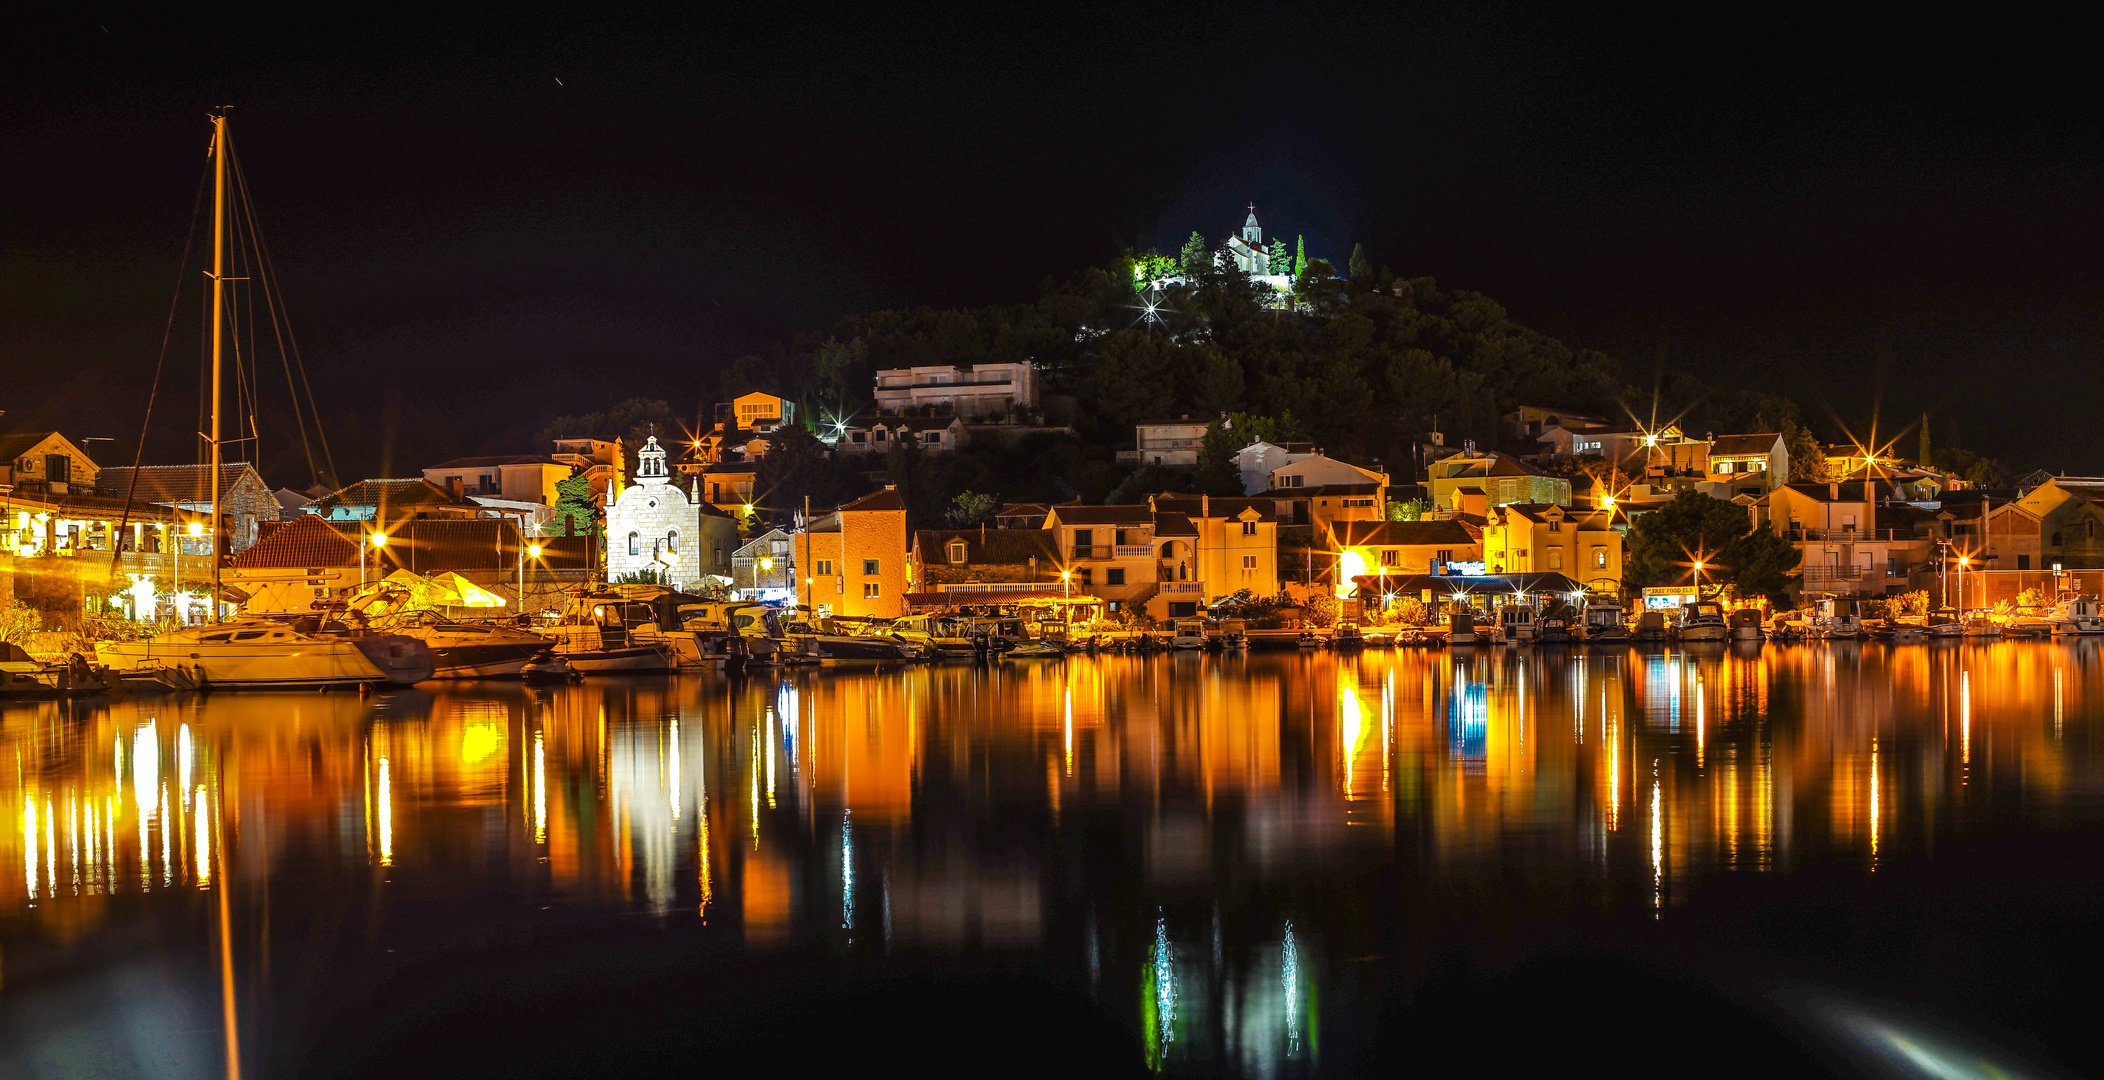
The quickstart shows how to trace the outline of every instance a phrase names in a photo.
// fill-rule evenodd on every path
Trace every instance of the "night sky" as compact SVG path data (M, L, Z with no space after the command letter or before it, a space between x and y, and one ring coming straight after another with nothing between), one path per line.
M207 108L231 103L237 142L332 431L353 458L371 453L387 400L457 419L446 435L460 452L528 452L546 419L645 393L693 410L728 360L872 308L1028 302L1042 286L1135 247L1171 250L1194 229L1220 240L1254 201L1265 227L1341 264L1355 241L1396 272L1489 293L1526 325L1616 355L1639 385L1663 362L1725 387L1778 389L1860 427L1880 392L1888 427L1932 409L1935 434L2019 465L2104 473L2094 405L2104 387L2098 112L2085 33L2032 20L2002 27L1804 16L1562 15L1499 7L1454 13L1284 5L1193 10L1121 7L810 14L761 5L667 21L573 9L559 18L251 23L228 28L107 13L13 29L0 68L0 154L7 212L0 234L0 424L135 440L208 142ZM194 281L178 318L150 455L188 461L198 354ZM352 461L345 471L411 472L422 462ZM265 461L281 460L289 433L265 431Z

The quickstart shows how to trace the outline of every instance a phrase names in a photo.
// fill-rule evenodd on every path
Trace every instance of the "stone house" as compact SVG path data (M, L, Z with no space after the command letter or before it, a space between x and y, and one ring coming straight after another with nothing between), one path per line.
M744 599L787 599L801 596L802 591L794 557L791 533L779 528L774 528L750 539L735 550L732 561L731 586L735 596Z
M209 465L175 465L171 466L115 467L101 469L95 484L98 492L111 498L193 512L210 514L212 502ZM260 523L278 521L282 507L273 491L247 462L222 463L218 504L227 532L227 546L230 553L238 553L257 542Z
M92 491L97 483L98 467L85 453L56 431L0 434L0 484L24 494L64 496L71 493Z

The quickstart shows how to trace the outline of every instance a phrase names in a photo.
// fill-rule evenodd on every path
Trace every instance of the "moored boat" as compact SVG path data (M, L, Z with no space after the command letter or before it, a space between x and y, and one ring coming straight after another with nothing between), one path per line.
M1730 612L1728 621L1730 637L1735 640L1760 640L1763 636L1762 620L1759 610L1752 608L1738 608Z
M1680 639L1685 642L1709 642L1726 640L1729 635L1729 630L1721 604L1714 601L1697 600L1682 607L1680 623L1678 628Z
M261 619L244 619L189 627L141 641L99 643L97 658L112 671L122 672L178 665L192 672L201 685L216 689L326 686L354 684L412 684L432 677L436 667L427 645L412 637L383 633L333 632L301 629L287 623Z

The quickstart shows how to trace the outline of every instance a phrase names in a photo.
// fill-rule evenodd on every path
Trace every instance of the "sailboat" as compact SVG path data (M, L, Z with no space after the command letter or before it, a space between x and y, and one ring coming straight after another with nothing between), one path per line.
M407 636L326 629L318 618L292 623L261 619L221 620L222 570L226 548L225 522L220 510L223 464L222 421L223 358L230 324L226 298L228 222L227 211L230 147L226 115L223 111L212 119L213 221L210 340L210 411L209 430L211 519L213 526L211 593L212 622L137 641L97 643L97 658L111 670L146 677L173 670L177 682L212 688L262 688L391 683L410 684L430 678L435 670L430 650L419 640Z

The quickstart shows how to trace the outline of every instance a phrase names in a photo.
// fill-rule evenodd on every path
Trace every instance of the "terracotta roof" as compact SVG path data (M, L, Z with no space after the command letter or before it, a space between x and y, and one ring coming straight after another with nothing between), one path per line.
M1477 539L1459 522L1451 520L1421 520L1415 521L1363 522L1346 521L1336 523L1332 531L1340 545L1348 547L1416 546L1425 545L1467 546L1477 543Z
M1202 509L1213 518L1236 518L1246 509L1253 509L1259 514L1259 520L1275 521L1277 516L1276 499L1267 497L1218 497L1202 500L1196 496L1166 493L1155 497L1154 504L1158 511L1182 514L1195 518L1201 516ZM1369 491L1375 490L1377 485L1365 485Z
M315 515L302 515L265 532L257 543L232 558L228 566L238 569L275 569L304 567L331 568L355 565L359 559L358 543Z
M53 431L13 433L0 434L0 461L10 461L29 451L37 445L57 433Z
M1157 539L1167 538L1198 537L1198 531L1188 515L1180 513L1165 513L1156 513L1154 520L1154 534Z
M324 510L338 506L412 507L419 506L450 506L473 507L478 505L465 498L456 499L446 490L421 478L363 480L317 499L312 505Z
M210 465L166 465L168 466L111 467L101 469L95 482L98 489L118 499L129 497L138 502L166 504L210 502ZM246 462L222 463L220 493L224 497L245 474L254 475L254 469Z
M1308 487L1275 488L1259 493L1260 497L1273 500L1284 499L1378 495L1383 485L1370 481L1365 483L1319 485Z
M431 470L481 468L509 465L564 465L551 457L540 455L528 454L524 455L506 455L458 458L427 468Z
M1759 434L1727 435L1714 438L1709 452L1711 456L1724 456L1765 454L1773 450L1780 434Z
M983 533L977 529L959 530L919 530L914 533L913 541L923 561L932 565L949 563L948 548L953 541L962 540L967 544L966 564L1023 565L1034 555L1046 567L1057 563L1059 554L1056 538L1047 530L1025 529L988 529Z
M840 507L838 511L904 511L906 507L902 497L896 490L887 489L870 494Z
M1011 503L1003 506L996 512L995 517L1009 517L1028 516L1043 517L1049 513L1049 508L1046 504L1036 503Z
M1095 506L1075 505L1052 507L1051 511L1062 525L1075 526L1110 525L1135 525L1151 523L1154 511L1146 505L1127 505Z

